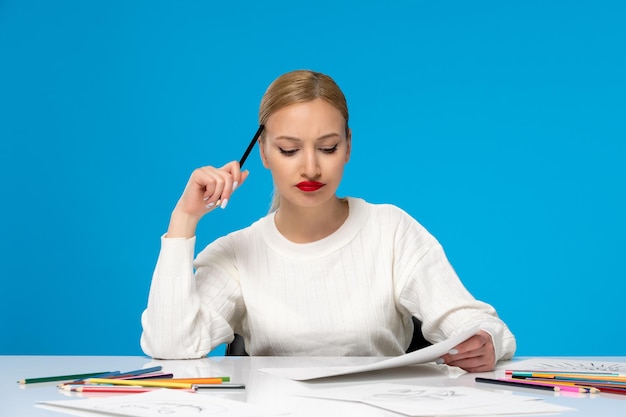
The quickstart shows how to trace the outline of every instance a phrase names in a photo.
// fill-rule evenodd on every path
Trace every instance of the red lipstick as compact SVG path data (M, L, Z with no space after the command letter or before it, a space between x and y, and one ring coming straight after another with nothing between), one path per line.
M307 192L311 192L319 190L320 188L324 186L324 184L319 182L313 181L303 181L295 185L302 191Z

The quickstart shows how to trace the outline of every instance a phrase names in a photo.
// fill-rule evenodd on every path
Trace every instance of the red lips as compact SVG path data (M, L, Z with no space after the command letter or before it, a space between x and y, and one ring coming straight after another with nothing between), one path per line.
M319 190L320 188L324 186L324 185L325 184L314 181L304 181L299 183L295 186L297 187L302 191L307 192L311 192Z

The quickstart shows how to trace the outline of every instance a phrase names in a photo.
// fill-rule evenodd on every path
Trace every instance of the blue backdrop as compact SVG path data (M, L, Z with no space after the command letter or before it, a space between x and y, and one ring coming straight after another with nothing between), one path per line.
M626 244L626 117L626 8L621 1L482 1L300 2L118 1L50 1L0 0L0 161L2 240L0 251L0 354L139 354L140 314L145 306L153 268L170 213L192 170L205 164L219 165L240 157L256 127L258 105L265 88L275 77L291 69L308 68L331 74L344 90L349 100L354 151L339 193L402 206L439 238L466 286L478 297L493 304L517 336L520 355L624 355L623 298L626 288L623 261ZM203 220L198 231L199 247L228 232L247 225L268 211L272 182L255 152L247 164L252 174L224 211L218 210Z

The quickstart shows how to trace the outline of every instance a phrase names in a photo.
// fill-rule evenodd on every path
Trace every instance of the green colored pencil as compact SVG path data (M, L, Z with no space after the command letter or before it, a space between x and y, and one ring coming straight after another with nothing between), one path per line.
M20 384L27 384L36 383L53 382L60 381L81 379L95 376L110 373L105 371L103 372L94 372L82 374L65 375L44 377L23 379L16 382Z

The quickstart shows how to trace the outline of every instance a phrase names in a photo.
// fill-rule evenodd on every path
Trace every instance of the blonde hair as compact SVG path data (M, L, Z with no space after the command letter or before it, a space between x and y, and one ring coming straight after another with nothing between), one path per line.
M348 123L349 117L347 102L343 92L331 77L321 73L309 70L297 70L283 74L270 84L262 98L259 110L259 124L264 125L273 113L289 105L311 101L320 98L326 101L334 107L341 113L345 120L346 136L349 131ZM269 212L273 212L279 208L280 198L279 192L275 188ZM259 136L261 145L265 144L265 131Z

